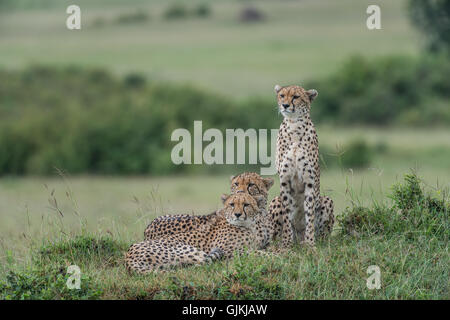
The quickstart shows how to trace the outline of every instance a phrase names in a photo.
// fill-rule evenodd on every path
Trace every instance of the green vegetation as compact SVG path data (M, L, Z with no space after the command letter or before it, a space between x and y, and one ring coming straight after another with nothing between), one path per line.
M450 203L443 199L434 198L429 195L425 195L421 187L419 178L413 174L405 175L405 184L397 184L393 186L393 191L390 197L393 201L393 205L388 207L383 205L371 208L363 207L355 207L347 210L338 218L342 227L341 233L352 235L363 235L367 237L376 236L397 236L400 234L407 240L413 240L420 237L443 239L450 239L449 219L450 207Z
M193 14L199 17L203 17L202 18L210 16L212 12L211 7L206 3L205 3L197 5L194 9Z
M75 173L129 174L146 173L163 174L181 169L172 164L170 158L172 143L170 139L172 131L177 128L192 128L193 122L201 114L204 127L224 128L229 127L244 127L251 114L245 116L239 112L238 106L221 97L211 95L189 87L181 87L160 83L145 84L145 80L136 75L127 76L124 80L120 80L101 70L84 70L73 67L61 69L38 67L29 69L23 73L9 72L0 72L1 93L0 98L0 116L2 125L0 131L0 174L45 174L52 173L56 167ZM216 110L222 110L220 115Z
M115 20L116 23L122 24L141 23L146 22L151 19L150 18L149 14L144 11L140 10L130 13L125 13L118 16Z
M164 13L171 4L182 4L189 14L206 1L182 0L171 1L117 0L82 0L76 1L82 10L82 31L68 32L65 26L65 8L74 2L66 0L14 0L17 10L0 14L3 33L0 39L0 68L22 70L32 64L59 66L75 65L88 68L101 68L119 76L131 73L143 73L146 78L192 85L238 99L261 95L265 98L273 98L273 88L276 83L283 85L295 83L300 84L327 76L339 69L341 64L351 55L361 55L370 58L393 54L416 57L420 49L419 34L410 27L406 7L407 1L380 0L382 10L389 13L383 15L383 31L369 31L365 26L366 7L373 2L369 0L324 0L280 1L263 0L250 4L265 14L265 19L259 23L251 24L239 23L239 15L248 4L237 1L218 0L207 1L212 13L208 18L164 19ZM151 18L148 22L123 24L107 23L122 15L133 13L137 7L141 12L148 12ZM105 27L98 28L96 22L105 21Z
M66 285L70 275L66 274L66 270L62 267L59 269L43 268L17 272L13 271L9 272L5 282L0 283L0 299L5 300L55 300L59 300L98 299L101 294L101 290L92 285L91 278L84 276L81 277L81 285L79 290L69 290Z
M316 88L319 92L319 98L315 101L312 113L315 121L324 121L336 124L364 124L385 126L390 125L445 125L450 123L450 80L448 76L450 72L450 60L446 54L436 56L422 57L418 59L409 59L401 56L382 58L372 61L362 57L355 57L347 62L339 71L325 79L311 82L308 86Z
M108 11L103 0L78 0L82 10L82 31L68 31L64 24L65 8L73 2L66 0L0 0L0 178L0 299L448 299L449 180L450 138L449 78L448 39L448 1L376 1L382 8L382 30L368 31L363 19L370 0L348 0L258 1L249 5L240 1L142 0L108 0ZM320 91L311 111L319 133L323 193L332 196L339 220L331 239L318 242L316 254L298 246L288 254L269 259L251 255L236 256L233 260L146 276L129 275L124 268L123 254L131 243L141 240L145 225L158 215L173 213L208 213L218 208L220 194L230 191L227 172L258 171L259 166L174 166L170 160L172 130L180 127L192 131L193 120L203 120L203 128L278 128L282 116L277 115L273 90L275 83L314 87ZM67 290L67 267L72 264L80 266L82 273L81 290ZM366 289L367 266L380 266L382 287L379 291ZM425 40L431 50L420 53L420 38L409 25L407 5L415 26L427 36ZM411 166L418 169L423 180L411 173L399 184L398 174ZM279 194L277 177L269 198ZM390 195L386 196L386 187L393 184Z
M172 131L177 128L186 128L191 131L195 120L202 119L204 129L217 128L223 131L227 128L277 128L282 119L276 112L273 99L255 98L240 102L190 87L150 81L138 74L130 74L120 79L100 69L32 67L21 72L0 71L0 175L50 174L55 172L55 167L72 173L111 174L163 174L185 172L228 172L236 170L236 166L226 166L219 169L215 166L175 166L170 159L171 148L176 144L170 141ZM344 124L389 124L400 123L427 125L450 124L449 101L450 83L446 74L450 72L448 60L435 58L418 64L399 59L390 59L371 64L360 58L351 61L341 72L314 85L322 93L312 107L313 118L319 123L330 122ZM326 165L353 168L368 167L375 153L382 153L388 151L378 146L369 146L363 141L350 141L337 153L325 147L321 152ZM248 165L245 169L256 169Z
M186 7L182 4L180 3L177 3L170 5L166 10L163 16L167 19L179 19L186 18L188 15L188 11Z
M446 0L423 1L419 0L409 0L409 9L411 18L415 26L422 31L427 38L428 46L431 51L450 50L450 23L449 19L450 13L450 1Z
M315 254L302 247L298 247L288 254L276 255L270 258L248 254L235 256L232 260L199 267L191 267L163 273L143 276L126 273L122 257L129 244L122 236L104 236L82 232L81 236L60 233L54 241L47 240L44 244L30 250L32 260L29 265L10 263L0 274L0 297L8 299L90 299L94 298L115 299L356 299L448 299L449 256L448 247L450 224L449 218L450 206L448 195L443 193L438 197L426 190L415 174L405 175L405 183L394 185L390 202L375 202L367 207L350 207L339 217L335 232L331 239L319 242ZM82 270L82 290L69 290L64 286L67 279L65 272L68 264L77 264ZM366 270L371 265L379 265L381 272L381 290L368 290L366 286L367 275Z

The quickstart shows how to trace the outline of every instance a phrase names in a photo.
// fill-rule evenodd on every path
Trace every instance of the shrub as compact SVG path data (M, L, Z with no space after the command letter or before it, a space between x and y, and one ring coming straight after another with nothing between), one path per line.
M198 114L202 114L204 127L228 128L249 126L248 119L237 112L239 106L221 97L185 86L149 83L140 74L130 74L123 79L117 79L102 70L87 70L74 67L62 68L33 67L22 72L12 72L0 71L0 174L49 174L54 172L56 167L75 173L131 174L146 173L169 173L188 168L174 166L170 160L171 148L173 144L170 140L171 132L177 128L191 128ZM28 94L22 95L25 90Z
M382 235L401 236L407 239L417 239L422 236L431 237L437 237L441 239L448 239L450 235L449 215L450 209L450 201L443 199L437 199L425 194L420 183L420 179L414 174L409 174L405 175L404 184L397 184L393 186L393 193L389 196L393 201L393 205L376 205L371 208L361 207L347 208L338 218L342 234L347 235L363 237L369 237L375 235Z
M272 266L269 264L261 264L261 257L257 257L253 254L246 253L244 254L235 254L232 263L232 267L225 273L223 282L220 287L217 293L217 299L241 299L250 300L259 299L263 297L266 299L279 299L283 297L283 289L275 279L271 279L270 274L274 272L278 272L281 270L271 270Z
M178 3L179 4L173 4L168 7L164 13L164 17L167 19L179 19L186 18L188 15L188 11L186 7L182 4Z
M207 17L211 15L211 9L209 5L207 4L199 4L194 10L194 15L202 18Z
M224 97L187 86L150 81L136 72L119 79L102 69L84 69L73 65L63 68L34 66L21 71L10 71L0 70L0 175L53 174L56 166L71 173L110 174L167 174L177 172L185 172L222 170L226 172L235 170L237 166L175 166L170 159L171 150L175 143L170 141L171 132L177 128L186 128L192 131L193 121L200 118L203 122L203 129L249 128L264 129L278 128L283 118L275 113L273 99L251 98L241 101L232 101ZM450 116L448 105L450 85L446 75L450 70L444 61L435 57L422 60L413 73L413 78L421 79L420 89L410 89L410 85L419 86L418 79L411 84L411 74L404 74L403 68L395 65L409 65L411 63L394 59L382 67L362 59L353 60L333 81L326 79L317 83L320 95L312 109L314 122L333 121L340 124L351 123L411 123L415 124L448 123ZM368 165L373 154L371 147L359 142L345 146L341 164L346 167L364 167ZM338 164L339 157L332 154L329 150L321 149L321 155L327 164ZM398 104L398 108L386 107L379 104L380 100L372 97L381 93L393 103ZM394 78L392 69L401 74L394 80L384 81L385 77ZM247 165L245 169L256 169Z
M51 243L44 244L41 248L32 252L32 267L21 270L10 270L5 279L0 282L0 299L97 299L103 294L97 283L85 272L81 273L80 289L69 289L66 284L70 276L67 272L67 265L76 265L85 270L90 266L95 269L100 268L115 267L123 264L123 254L127 249L129 244L117 241L107 236L80 235L79 236L63 238Z
M413 25L422 31L427 38L429 49L433 51L442 50L448 50L450 47L450 2L446 0L423 1L419 0L409 0L409 12Z
M50 243L42 246L38 252L34 257L34 263L39 266L44 266L51 263L55 264L65 265L66 262L79 265L87 265L100 262L100 264L114 266L120 263L124 252L128 249L128 244L119 242L109 237L104 236L100 237L88 236L77 236L72 239L64 240L60 240L54 243Z
M368 144L365 140L359 139L351 141L346 145L335 150L333 150L327 146L320 146L319 151L319 156L321 164L324 168L331 167L351 168L354 169L367 168L370 164L376 151L378 153L386 152L387 146L383 144L377 145L373 147Z
M363 168L368 166L372 158L372 150L364 140L355 140L348 145L345 149L341 157L342 166L346 168Z
M130 13L124 13L119 15L115 20L116 23L123 24L141 23L150 20L150 16L145 12L141 10L138 10L138 11Z
M315 101L312 110L312 116L314 120L342 124L349 123L353 124L357 123L381 125L391 125L397 123L422 124L448 124L448 94L450 87L450 80L447 75L450 70L450 61L446 55L431 57L423 57L416 59L404 57L388 57L370 61L365 58L358 56L351 59L337 72L329 77L307 84L308 88L316 88L319 92L319 98ZM416 114L420 115L417 117L411 117Z
M69 289L66 284L71 274L66 274L66 268L55 269L49 268L44 270L40 269L33 269L22 271L10 271L6 277L6 280L0 282L0 299L5 300L61 300L98 299L103 292L93 284L91 278L82 274L81 275L80 289Z

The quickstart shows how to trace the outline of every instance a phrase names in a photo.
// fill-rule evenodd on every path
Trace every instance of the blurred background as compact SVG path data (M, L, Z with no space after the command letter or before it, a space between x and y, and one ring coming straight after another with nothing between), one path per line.
M203 120L203 128L278 128L282 119L276 109L274 85L297 84L318 90L319 95L312 105L312 116L319 134L322 175L322 192L334 198L337 212L354 205L383 201L392 183L411 170L417 171L432 192L442 194L450 185L450 96L449 24L450 0L386 0L266 0L256 1L234 0L107 0L0 0L0 246L13 251L30 237L49 235L44 226L65 224L69 229L88 228L112 233L129 232L132 239L141 239L144 226L156 216L165 213L209 213L220 205L220 194L229 191L229 175L249 170L260 171L258 166L232 165L173 165L169 157L174 143L169 140L175 128L193 129L193 120ZM81 7L81 30L68 30L66 8L73 3ZM373 3L381 7L381 30L368 30L366 8ZM276 184L271 191L271 198L279 192L278 179L275 175Z

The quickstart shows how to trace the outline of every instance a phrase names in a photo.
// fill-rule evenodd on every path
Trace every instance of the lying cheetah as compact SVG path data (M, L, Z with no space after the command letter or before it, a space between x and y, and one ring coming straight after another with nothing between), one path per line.
M280 180L280 197L275 199L270 206L275 221L281 221L283 246L290 246L295 238L299 238L311 246L315 246L315 232L316 226L319 234L330 233L334 222L333 203L329 197L320 197L320 174L318 144L318 140L315 128L310 117L310 104L318 94L315 89L307 90L295 85L283 87L278 85L274 88L277 95L278 108L284 119L280 127L277 139L277 150L276 165ZM282 216L276 220L277 214Z
M156 239L170 235L180 233L190 232L196 229L207 231L211 223L216 217L218 213L214 212L203 216L197 216L184 214L176 215L168 215L157 217L149 224L144 232L144 240ZM272 186L274 182L272 178L263 178L256 173L250 172L246 172L239 175L231 177L231 194L242 193L247 193L254 197L263 196L260 208L266 212L268 191Z
M267 246L269 239L269 232L267 228L267 215L261 212L260 205L253 197L245 193L238 193L233 195L221 197L225 207L212 219L207 232L204 230L194 229L190 232L173 234L169 236L133 244L129 249L126 255L126 265L128 270L143 273L179 266L207 263L222 258L231 258L235 251L242 251L246 248L261 249ZM264 202L264 197L259 197L258 202Z

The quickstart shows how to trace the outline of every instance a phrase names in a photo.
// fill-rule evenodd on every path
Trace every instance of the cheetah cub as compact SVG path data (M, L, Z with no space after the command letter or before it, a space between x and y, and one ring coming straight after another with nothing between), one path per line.
M194 229L190 232L173 234L162 238L144 241L132 245L127 252L125 261L128 270L143 273L180 266L202 264L223 258L231 258L235 251L242 252L244 248L255 249L262 249L268 245L270 235L267 226L267 215L262 213L257 201L247 193L238 193L230 196L221 196L224 206L220 213L216 216L207 230ZM261 201L265 201L263 196Z
M167 215L157 217L149 224L144 232L144 240L149 240L156 239L170 235L180 233L191 232L196 229L203 229L206 233L212 222L214 221L217 215L217 211L210 214L202 216L196 216L187 214ZM272 178L264 178L253 172L245 172L230 178L231 184L231 194L242 193L247 193L256 199L259 198L260 209L266 213L267 199L269 190L272 186L274 182Z
M274 199L269 207L273 220L281 225L282 246L289 247L296 238L310 246L315 246L315 230L320 234L329 234L334 223L333 202L329 197L321 197L320 192L320 175L318 141L316 131L310 116L310 110L311 102L317 97L318 93L315 89L307 90L299 86L294 85L283 87L278 85L274 87L277 95L278 108L284 119L280 127L277 139L277 146L276 165L280 180L280 196Z

